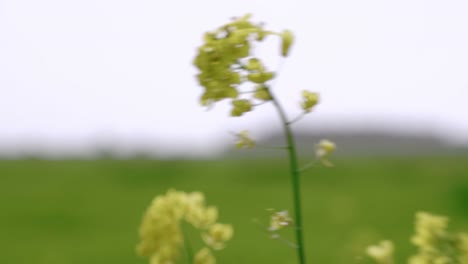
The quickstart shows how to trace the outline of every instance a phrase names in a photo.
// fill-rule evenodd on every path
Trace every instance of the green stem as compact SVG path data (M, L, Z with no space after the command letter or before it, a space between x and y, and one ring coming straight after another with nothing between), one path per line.
M284 110L278 101L273 94L269 91L274 105L280 117L285 133L287 144L287 149L289 154L290 168L291 177L293 192L294 211L295 217L295 223L296 229L295 229L297 248L297 252L300 264L306 264L304 249L303 229L302 224L301 202L300 189L300 173L298 165L296 150L294 139L290 126L291 122L289 122Z
M193 257L193 253L189 240L189 238L184 226L181 227L184 239L184 246L187 254L188 264L192 264L194 259ZM182 225L184 224L186 223L182 223Z

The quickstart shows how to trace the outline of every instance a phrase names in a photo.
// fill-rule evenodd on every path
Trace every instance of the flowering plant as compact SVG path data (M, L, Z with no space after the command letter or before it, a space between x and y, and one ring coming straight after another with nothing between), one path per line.
M196 78L204 90L199 100L202 106L211 107L222 100L229 100L232 106L230 116L240 117L262 105L270 102L275 108L283 126L286 145L282 148L288 152L293 201L292 217L287 210L271 210L269 225L266 230L271 238L280 239L279 231L284 228L292 227L295 233L295 243L287 241L289 245L296 249L299 264L307 263L304 248L300 176L301 172L319 162L326 166L333 166L328 158L336 149L336 144L326 138L315 145L315 160L299 168L294 138L291 127L296 122L313 111L320 100L318 93L305 90L301 92L302 98L298 105L303 112L291 120L273 91L273 80L279 76L277 72L270 70L255 54L253 47L256 43L264 41L268 36L280 37L279 55L283 58L290 55L294 39L292 32L288 30L277 32L265 29L263 24L250 22L251 15L245 15L205 34L203 41L193 62L199 71ZM186 193L170 189L165 195L156 197L144 215L140 230L141 241L137 248L139 255L149 257L151 264L171 264L177 262L182 247L187 254L187 263L204 264L213 264L217 262L211 250L222 250L233 235L232 225L217 223L218 211L216 207L205 205L204 195L199 192ZM412 240L419 249L418 254L410 258L409 264L448 264L453 263L468 264L468 234L451 234L446 231L447 218L422 213L417 214L416 233ZM393 264L394 247L392 241L382 241L380 244L368 247L367 254L379 264ZM200 231L202 239L206 245L194 254L183 224L187 223ZM247 130L234 134L237 140L235 144L237 148L252 148L256 146L256 141L250 137Z

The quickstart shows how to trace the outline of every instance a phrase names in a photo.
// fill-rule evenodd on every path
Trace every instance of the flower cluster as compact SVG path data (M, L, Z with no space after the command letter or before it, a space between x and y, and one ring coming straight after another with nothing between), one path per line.
M231 239L233 233L233 229L231 225L217 223L218 214L217 207L205 206L205 199L203 194L199 192L186 193L181 191L169 190L165 195L156 197L152 202L145 214L139 230L139 235L141 240L137 247L137 251L140 256L149 256L151 264L167 264L174 263L179 255L179 250L184 243L183 233L181 229L181 222L185 221L202 232L202 237L208 246L216 250L224 248L226 242ZM194 256L194 263L201 264L214 264L215 260L209 249L205 247Z
M231 112L231 116L240 116L247 112L251 111L253 107L251 100L255 99L265 101L271 100L271 94L269 93L267 83L275 77L275 73L266 69L262 62L251 54L251 47L255 41L263 41L267 35L276 35L280 36L282 40L281 51L281 56L287 56L293 41L293 36L291 32L286 30L280 33L264 30L261 25L255 24L249 21L251 15L246 15L243 17L237 18L214 31L206 33L204 39L204 44L198 49L198 53L193 63L201 72L196 76L200 84L205 90L201 98L200 103L205 106L210 105L218 101L225 99L232 99L233 108ZM239 89L240 85L247 82L251 82L254 86L253 98L240 98L241 91Z
M448 218L443 216L438 216L423 212L416 213L415 234L411 239L412 243L418 248L418 253L408 259L408 264L468 264L468 234L462 233L449 233L447 230ZM367 247L367 254L379 264L393 264L393 253L394 249L391 241L382 241L379 245Z
M412 243L418 247L418 254L417 254L409 259L409 264L439 264L460 263L464 264L468 263L468 235L463 233L453 234L447 231L448 218L446 217L433 215L423 212L419 212L416 216L416 234L411 238Z

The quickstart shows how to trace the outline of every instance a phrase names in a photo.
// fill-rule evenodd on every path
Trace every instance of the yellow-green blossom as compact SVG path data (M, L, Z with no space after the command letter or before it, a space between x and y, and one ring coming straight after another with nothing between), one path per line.
M251 15L247 15L236 19L212 32L205 33L204 44L198 49L198 53L193 63L200 71L197 77L199 82L205 89L201 99L201 104L206 105L228 98L237 98L238 93L237 88L242 82L242 72L236 68L243 67L240 63L241 59L249 56L251 43L253 40L252 36L258 35L259 31L263 31L260 26L252 24L249 20Z
M265 85L258 85L255 90L254 97L255 98L260 100L267 101L272 100L271 94L270 93L268 89Z
M248 80L255 83L260 84L262 84L274 78L274 76L275 76L273 72L269 72L262 71L258 72L254 72L247 75Z
M284 57L288 56L290 48L293 42L294 38L292 32L288 30L286 30L282 32L281 36L282 40L281 53Z
M203 248L199 251L197 253L194 258L194 263L192 264L216 264L216 260L209 249L205 247L206 248Z
M424 212L419 212L416 216L416 234L412 237L411 241L417 246L425 250L432 251L437 244L438 240L446 238L446 230L448 222L448 218L447 217L431 215L431 214Z
M225 242L226 242L232 238L233 233L233 229L231 225L225 224L221 224L217 223L213 225L208 229L208 230L203 236L203 238L206 244L216 250L223 249L225 246Z
M204 106L210 106L219 101L226 99L231 99L234 107L231 112L231 116L241 116L246 112L251 111L253 107L249 100L238 98L241 93L240 86L249 83L256 85L263 85L275 77L275 72L268 71L261 61L252 54L251 47L255 42L263 41L267 35L276 35L280 37L282 41L281 46L281 56L287 56L293 41L293 36L291 32L286 30L281 33L265 30L261 24L256 24L250 21L250 14L235 19L213 31L207 32L204 36L202 45L198 48L198 52L193 62L200 72L197 75L198 82L204 89L199 102ZM271 100L271 96L267 89L256 89L253 98L266 101Z
M265 70L263 65L259 59L257 58L252 58L248 60L248 61L243 67L249 71L254 72L261 72Z
M303 99L301 103L301 108L307 113L311 112L313 107L318 104L319 100L319 95L316 93L305 90L303 92L302 90L302 95Z
M210 206L212 207L196 207L188 208L187 212L186 213L186 221L188 222L197 228L207 228L216 222L218 215L218 211L216 207Z
M466 235L462 233L460 234L452 234L447 231L448 219L447 217L434 215L424 212L419 212L416 216L416 233L411 240L418 248L418 253L410 258L409 263L412 264L449 264L453 263L468 264L468 244Z
M378 245L370 246L367 249L366 253L372 258L379 264L393 264L393 259L394 247L392 242L387 240L383 241L381 241Z
M248 112L252 110L252 105L250 101L245 99L240 99L236 100L233 100L232 102L233 108L231 112L231 116L240 116L244 114L246 112Z
M248 135L248 131L244 130L237 134L236 135L238 139L236 143L235 142L236 148L251 148L255 147L255 141Z
M324 165L329 166L334 166L331 162L327 160L327 158L330 154L336 150L336 144L333 142L326 139L322 140L316 145L315 150L317 159L321 161Z
M184 240L180 225L183 220L201 231L204 238L206 232L217 238L211 240L210 247L214 243L224 243L232 237L232 228L229 224L229 236L222 237L222 241L218 238L216 230L219 225L223 226L227 226L216 223L218 215L218 211L216 207L205 205L205 198L202 192L197 192L187 193L173 190L169 190L166 194L155 198L145 213L139 231L140 241L137 247L137 253L141 256L150 257L150 264L162 264L175 263L180 254L179 250L184 245ZM204 250L197 259L202 263L214 263L214 258L208 256Z
M271 217L270 222L269 231L276 231L280 229L291 225L292 223L292 218L289 216L288 211L277 211L279 212L274 212Z
M447 231L448 217L434 215L424 212L418 212L416 215L415 230L415 234L411 239L412 243L418 248L417 254L412 256L408 259L408 264L468 264L468 234L462 233L450 233ZM371 246L367 248L367 254L373 258L378 264L389 264L393 263L393 244L389 241L384 241L376 246Z

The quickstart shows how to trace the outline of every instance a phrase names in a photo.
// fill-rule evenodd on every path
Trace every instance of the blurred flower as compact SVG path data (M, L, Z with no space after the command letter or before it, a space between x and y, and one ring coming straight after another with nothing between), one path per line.
M311 92L306 90L305 89L302 93L303 100L301 103L301 108L307 113L311 112L313 107L318 104L319 100L319 95L316 93Z
M294 39L292 32L288 30L284 30L286 31L283 31L281 35L280 35L282 39L282 45L281 49L282 49L281 53L283 57L285 57L289 55L289 51Z
M316 156L324 165L329 166L333 166L333 164L327 160L327 158L330 154L336 150L336 145L334 142L324 139L325 140L321 140L316 146Z
M237 134L236 135L238 139L238 140L235 145L236 145L236 148L251 148L255 147L255 141L251 138L249 137L248 132L249 131L244 130Z
M225 242L226 242L232 238L233 233L233 229L231 225L225 224L221 224L217 223L213 225L208 229L208 232L203 235L203 238L206 244L216 250L223 249L225 246Z
M251 53L251 46L258 42L264 41L266 35L275 35L281 37L281 56L287 56L294 39L292 32L288 30L279 33L263 29L263 25L250 22L251 15L248 14L242 17L237 18L213 31L207 32L203 39L203 44L198 48L198 52L193 62L200 72L197 75L198 82L205 89L200 99L200 104L204 106L210 106L219 101L229 98L234 106L230 114L236 117L241 116L246 112L251 111L253 107L252 103L247 99L243 99L238 96L241 94L240 87L246 83L250 83L257 86L253 95L253 98L265 101L271 100L271 95L265 87L265 83L275 78L275 72L267 70L263 63ZM309 99L306 104L310 103Z
M378 263L381 264L393 264L393 259L394 247L392 242L387 240L383 241L381 241L380 244L368 247L366 253Z
M197 253L194 258L194 264L215 264L216 262L215 258L214 257L209 249L205 247L198 252Z
M459 263L464 264L468 263L468 250L467 246L466 235L462 233L458 234L452 234L447 231L448 219L447 217L434 215L424 212L419 212L416 216L416 221L415 225L416 233L411 240L418 248L418 253L410 258L409 263L412 264L444 264Z
M218 211L216 207L211 206L209 207L189 207L186 213L186 221L193 225L194 227L199 228L207 228L215 223L217 219L218 215Z
M270 72L261 71L257 72L254 72L247 75L248 80L250 80L250 81L258 84L262 84L274 78L275 76L274 72Z
M273 100L272 99L271 95L269 91L265 85L258 85L256 88L254 95L254 98L265 101Z
M228 225L223 225L216 223L218 215L218 211L216 207L205 205L205 199L203 193L199 192L186 193L181 191L169 190L166 194L155 198L145 213L139 230L140 242L137 247L137 253L141 256L146 256L150 258L150 264L174 263L177 259L180 253L179 251L184 242L183 234L180 225L183 220L203 232L207 232L211 235L210 245L215 244L220 248L218 244L226 242L232 237L232 226ZM202 250L197 255L194 259L200 263L215 263L214 257ZM221 231L217 230L221 227L227 230ZM225 232L221 236L219 233Z
M277 211L279 212L274 212L271 217L270 222L269 231L276 231L284 227L289 226L292 224L292 218L289 216L288 211Z
M239 63L241 59L249 56L252 37L257 36L264 30L261 27L250 22L250 14L237 18L232 21L212 32L205 33L204 44L198 49L198 53L193 63L201 72L197 75L199 83L206 89L201 98L201 105L208 105L227 98L231 98L236 99L239 93L237 89L238 85L242 83L243 78L240 73L237 66L242 66Z
M419 212L416 216L416 233L411 240L413 244L425 250L430 251L434 251L438 240L443 239L447 236L446 231L448 221L447 217L431 215L431 214L424 212Z
M233 106L234 106L231 112L231 116L241 116L246 112L248 112L252 110L252 105L250 101L246 99L239 99L231 101Z

